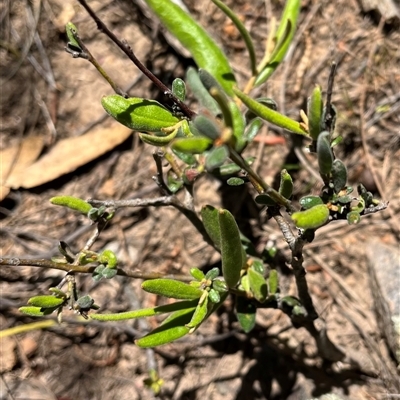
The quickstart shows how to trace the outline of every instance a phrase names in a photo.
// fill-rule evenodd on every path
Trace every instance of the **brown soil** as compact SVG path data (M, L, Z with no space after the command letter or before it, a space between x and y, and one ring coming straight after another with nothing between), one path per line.
M305 263L311 295L332 339L353 361L352 365L339 362L327 365L317 356L314 341L305 330L292 328L289 318L276 309L259 311L256 329L247 336L238 329L229 302L218 316L212 316L193 336L149 352L137 348L132 341L142 331L155 326L156 320L107 324L76 322L75 315L67 312L62 325L1 339L1 399L149 399L157 397L143 385L153 362L164 382L160 399L308 399L332 392L348 399L388 399L399 393L399 377L376 322L368 277L365 250L373 241L398 246L400 201L399 176L400 35L396 27L375 22L363 14L357 1L303 0L300 24L290 56L258 94L276 99L280 110L297 119L315 83L326 87L331 61L339 62L332 100L338 112L337 130L344 138L337 155L348 165L351 185L361 181L375 196L391 202L388 210L363 218L360 224L350 228L346 223L334 223L318 230L316 240L306 248ZM100 103L101 96L113 91L88 62L65 53L65 23L71 20L78 26L82 39L107 71L132 96L162 99L158 92L102 33L74 0L14 1L5 0L1 6L1 58L1 151L17 148L35 136L36 156L48 153L58 142L95 130L118 129L105 115ZM58 193L100 199L152 198L161 195L151 178L156 171L151 149L134 135L73 169L57 178L45 178L52 168L44 169L41 185L30 184L29 176L17 183L1 203L1 245L2 257L48 258L57 255L57 244L62 239L76 251L84 246L92 230L85 219L47 201ZM208 268L219 259L184 217L171 208L136 208L120 210L93 249L111 248L119 255L120 265L129 270L187 274L189 266ZM188 67L192 63L138 2L89 2L118 37L126 39L140 58L168 85ZM240 189L221 190L219 181L203 177L196 185L196 206L222 204L244 221L261 248L269 241L278 248L283 267L290 255L278 227L257 208L248 193ZM1 329L38 321L20 314L17 309L33 295L44 294L64 276L64 272L31 267L1 267ZM119 277L107 282L94 283L90 276L78 276L79 291L91 294L104 311L114 312L153 306L158 300L140 291L140 281ZM250 76L244 45L230 21L210 2L185 1L192 13L217 38L229 56L241 87ZM226 1L245 21L258 46L259 58L273 17L279 17L283 2L234 0ZM248 154L258 155L258 172L272 185L284 163L299 163L289 155L287 145L264 145L262 140L249 147ZM319 190L309 169L316 169L312 158L294 174L296 200L307 192ZM295 295L293 275L282 275L282 290ZM71 159L59 156L53 168L69 171ZM282 137L282 132L264 129L262 138ZM18 158L23 176L26 164ZM283 134L289 146L293 138Z

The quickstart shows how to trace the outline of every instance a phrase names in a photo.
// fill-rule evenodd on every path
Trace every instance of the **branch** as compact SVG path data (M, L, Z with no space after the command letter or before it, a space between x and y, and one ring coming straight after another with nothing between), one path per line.
M10 258L0 257L0 266L11 266L16 267L23 266L27 266L61 270L66 272L81 273L92 274L97 266L98 265L86 265L84 266L65 263L58 263L45 259L25 259L14 257ZM174 279L186 282L193 280L192 277L185 275L177 275L173 274L167 275L161 273L151 272L141 273L143 272L134 272L130 270L130 268L125 269L121 268L117 268L117 275L137 279L141 279L145 280L163 278L170 279Z
M105 34L123 51L142 73L152 81L159 89L161 91L176 104L186 117L190 120L192 118L197 114L189 108L185 103L178 99L168 87L163 83L148 69L144 66L136 56L129 45L125 42L118 39L113 32L111 32L103 22L89 6L85 0L78 0L79 2L85 9L97 25L98 29Z

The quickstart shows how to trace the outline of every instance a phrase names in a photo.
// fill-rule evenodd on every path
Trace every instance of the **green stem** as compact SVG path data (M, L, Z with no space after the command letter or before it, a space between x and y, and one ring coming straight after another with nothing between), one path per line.
M230 149L230 158L239 166L248 173L249 179L252 183L256 190L260 193L266 194L273 200L278 204L284 207L291 212L297 211L292 205L290 201L283 196L277 191L268 185L248 164L234 149Z

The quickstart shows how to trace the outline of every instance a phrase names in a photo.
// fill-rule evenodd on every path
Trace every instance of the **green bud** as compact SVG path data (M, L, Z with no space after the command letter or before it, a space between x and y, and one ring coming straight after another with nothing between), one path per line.
M203 280L205 277L205 275L200 269L196 268L191 268L190 271L189 271L193 278L194 278L199 281Z
M280 184L279 189L279 193L284 197L288 199L290 199L291 196L293 191L293 183L292 179L290 175L285 168L281 172Z

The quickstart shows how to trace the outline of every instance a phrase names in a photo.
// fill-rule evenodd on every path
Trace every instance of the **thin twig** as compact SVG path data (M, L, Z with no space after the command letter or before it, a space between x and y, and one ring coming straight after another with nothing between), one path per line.
M97 15L89 6L85 0L78 0L88 13L95 22L99 30L108 36L129 58L145 76L149 78L167 97L171 99L176 106L178 106L185 116L190 119L194 117L196 113L189 108L185 103L178 99L168 87L163 83L149 70L144 66L136 56L128 44L118 39L114 33L110 31L100 18Z
M95 265L87 265L83 266L64 263L58 263L45 259L25 259L14 257L10 258L0 257L0 266L11 266L15 267L24 266L38 267L48 269L55 269L72 273L81 273L92 274L97 266ZM174 279L186 282L193 280L192 277L185 275L176 275L174 274L166 275L162 273L150 272L143 273L131 271L129 267L125 269L118 267L117 270L117 275L124 276L136 279L156 279L161 278Z

